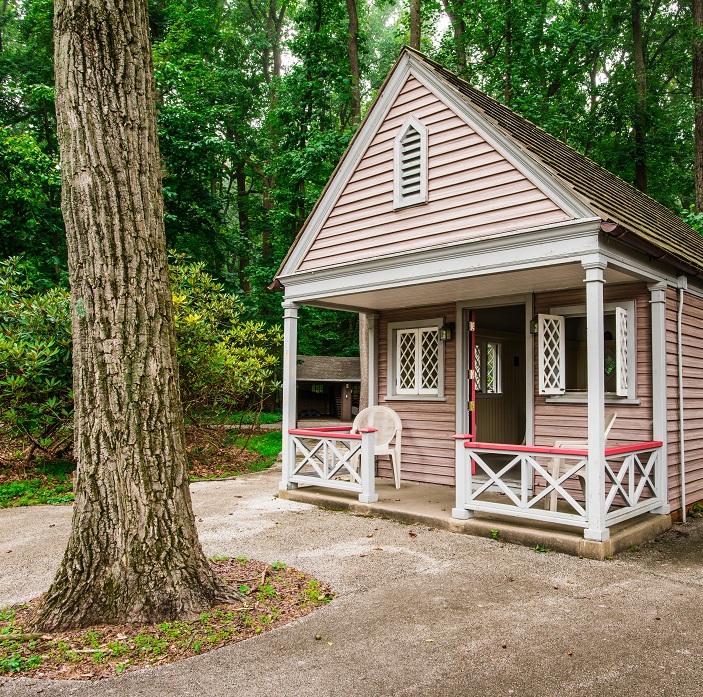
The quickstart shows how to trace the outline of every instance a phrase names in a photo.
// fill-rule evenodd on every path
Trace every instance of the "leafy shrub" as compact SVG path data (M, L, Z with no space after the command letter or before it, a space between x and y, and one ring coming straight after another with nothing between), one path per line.
M258 322L241 320L242 308L236 296L225 292L204 269L204 263L185 263L183 256L172 256L171 276L181 394L186 417L192 421L215 420L235 412L242 414L261 410L264 400L280 385L276 380L278 351L282 341L281 331ZM73 413L70 301L68 290L56 287L45 290L33 277L30 265L16 257L0 262L0 418L6 432L28 444L25 453L28 460L39 449L53 456L70 443Z
M32 278L30 265L15 256L0 263L0 417L9 435L21 438L29 445L25 453L28 460L38 448L53 455L70 442L73 405L71 362L71 342L70 303L68 291L58 287L42 290Z
M170 269L176 331L181 397L186 418L195 422L205 418L217 420L235 412L260 411L266 398L279 386L276 377L282 335L279 327L267 327L263 322L242 321L243 308L236 295L224 292L221 285L205 272L203 263L186 263L182 255L172 255Z

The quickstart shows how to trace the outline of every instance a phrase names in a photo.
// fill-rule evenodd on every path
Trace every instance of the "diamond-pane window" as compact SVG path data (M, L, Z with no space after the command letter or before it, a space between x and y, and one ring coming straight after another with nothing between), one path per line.
M616 353L617 369L616 392L618 396L628 396L629 389L628 384L628 315L627 310L621 307L617 307L615 316L616 320Z
M411 393L416 391L417 365L417 330L400 330L397 335L398 364L397 381L397 391L400 393Z
M441 381L441 371L439 330L437 326L430 327L406 328L396 330L395 337L396 352L395 357L395 393L401 395L438 395Z
M474 349L474 375L476 391L481 393L482 389L482 367L481 358L482 352L480 343L476 343Z
M502 389L501 381L500 377L501 373L501 344L496 342L477 341L475 345L474 354L474 375L476 391L480 393L491 394L496 394L501 393Z
M563 316L540 314L538 318L539 346L538 356L539 378L539 394L561 394L565 392L565 333L564 329L565 321Z
M433 393L437 391L439 383L439 331L435 328L430 328L426 329L420 329L420 345L421 349L420 358L420 379L419 392L424 393L429 392Z

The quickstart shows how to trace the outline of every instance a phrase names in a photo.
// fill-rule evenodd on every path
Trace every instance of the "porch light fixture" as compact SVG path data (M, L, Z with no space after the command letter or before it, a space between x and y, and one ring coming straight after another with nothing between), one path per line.
M537 317L533 317L529 324L530 334L534 335L538 334L538 327L539 323Z
M452 322L448 323L444 323L441 327L439 331L439 337L441 341L450 341L452 340L455 327L455 323Z

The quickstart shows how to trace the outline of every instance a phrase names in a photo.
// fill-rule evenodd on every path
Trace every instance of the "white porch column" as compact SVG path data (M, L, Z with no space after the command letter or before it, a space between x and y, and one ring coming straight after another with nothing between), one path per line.
M366 313L368 333L368 406L378 406L378 322L380 315L376 313Z
M663 445L655 469L655 481L662 503L661 507L652 512L664 515L670 513L670 506L668 502L667 459L667 399L666 330L666 282L649 284L652 328L652 384L653 416L653 439L662 441Z
M605 500L605 448L604 425L604 362L603 273L607 263L599 258L583 259L582 264L586 272L587 365L588 423L588 456L586 486L586 508L588 519L588 526L584 531L584 538L599 541L609 540L610 534L605 522L606 513Z
M295 463L295 449L292 445L292 440L288 433L289 429L295 428L297 423L297 338L298 304L285 300L282 304L284 311L283 381L282 450L282 478L279 488L283 490L297 488L297 484L290 482Z

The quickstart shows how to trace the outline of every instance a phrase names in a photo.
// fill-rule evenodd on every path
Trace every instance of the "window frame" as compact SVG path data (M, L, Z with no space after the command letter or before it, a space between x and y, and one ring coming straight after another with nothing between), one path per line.
M386 400L435 401L445 401L444 388L445 356L444 342L439 339L439 330L444 322L444 318L431 318L431 319L396 322L389 322L387 332L387 389ZM419 338L422 332L437 331L437 389L421 388L420 381L422 354L417 341L415 352L416 365L415 386L412 390L406 388L401 390L398 386L399 363L398 338L399 334L408 333L414 331Z
M394 210L427 203L428 197L427 134L427 129L415 116L409 115L396 135L394 143ZM403 197L402 192L402 170L401 166L402 148L402 140L410 127L414 128L420 135L420 190L417 194Z
M609 391L604 392L604 398L609 402L638 402L637 395L637 330L636 314L637 304L635 299L623 301L603 303L603 315L617 315L617 308L623 308L627 313L627 370L628 376L627 395L619 395L615 392ZM573 317L587 317L586 304L582 305L550 307L549 314L566 318ZM545 394L549 401L588 401L583 391L566 389L562 394Z

